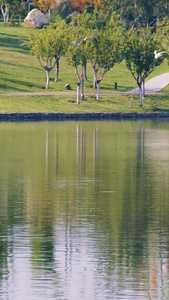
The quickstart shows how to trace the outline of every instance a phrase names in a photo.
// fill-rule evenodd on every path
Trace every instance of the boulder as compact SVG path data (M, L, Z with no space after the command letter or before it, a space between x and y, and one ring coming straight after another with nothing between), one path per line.
M26 18L24 19L24 23L29 27L41 29L44 25L48 25L49 24L49 20L48 19L40 10L36 9L32 9L28 14Z
M66 84L65 87L67 90L71 90L71 88L70 84Z

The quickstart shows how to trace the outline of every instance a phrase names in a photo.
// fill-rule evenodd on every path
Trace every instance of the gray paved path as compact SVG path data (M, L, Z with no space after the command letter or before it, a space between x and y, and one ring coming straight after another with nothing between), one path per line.
M158 92L167 85L169 84L169 73L165 73L151 79L146 82L145 86L145 90L146 94L154 94L157 92ZM22 96L23 95L39 95L37 96L46 95L76 95L76 91L74 92L69 91L67 92L26 92L8 93L0 93L0 95L5 95L9 96L14 95ZM100 95L106 95L121 94L119 95L126 94L131 94L133 93L133 89L132 91L124 92L101 92ZM86 92L87 93L84 92L85 95L96 95L96 92L90 92L92 93ZM136 88L134 93L138 93L138 88ZM161 92L161 94L169 94L168 92Z
M145 93L154 93L159 91L167 85L169 84L169 73L165 73L148 80L145 84ZM136 90L137 93L138 89L138 87Z

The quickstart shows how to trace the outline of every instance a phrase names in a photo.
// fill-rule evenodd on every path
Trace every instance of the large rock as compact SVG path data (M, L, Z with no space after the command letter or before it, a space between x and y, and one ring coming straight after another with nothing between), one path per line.
M29 27L35 28L39 28L39 29L43 27L44 25L48 25L49 24L49 20L48 19L42 12L37 9L34 9L30 11L27 16L24 20L24 23Z

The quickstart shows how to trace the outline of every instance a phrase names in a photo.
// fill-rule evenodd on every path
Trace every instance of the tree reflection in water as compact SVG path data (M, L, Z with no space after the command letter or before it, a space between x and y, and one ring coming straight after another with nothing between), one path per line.
M168 164L169 160L168 143L169 122L142 121L138 122L130 121L118 122L62 122L40 123L1 123L0 138L0 158L1 162L0 179L0 227L1 231L0 240L0 295L2 299L13 297L18 300L23 294L26 299L70 299L168 299L169 223L168 219L169 207L168 197L169 191L169 175ZM19 284L23 277L23 285Z

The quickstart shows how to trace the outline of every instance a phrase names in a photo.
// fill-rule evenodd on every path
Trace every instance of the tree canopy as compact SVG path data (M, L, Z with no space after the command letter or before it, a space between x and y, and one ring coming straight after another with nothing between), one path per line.
M47 27L45 27L40 30L34 30L28 31L28 35L29 41L23 43L31 49L31 53L36 56L41 66L45 69L47 77L46 84L46 89L50 88L49 87L49 73L55 66L57 62L58 56L59 54L59 58L61 54L64 53L65 49L65 40L66 34L65 34L67 29L65 21L58 18L54 24Z
M124 57L126 61L127 66L135 80L140 90L140 105L142 105L142 85L148 76L156 67L162 63L164 56L160 57L159 59L155 59L154 53L155 49L162 49L162 42L161 35L159 35L157 31L152 33L152 29L148 28L144 29L142 28L138 30L132 28L125 33L125 42Z

